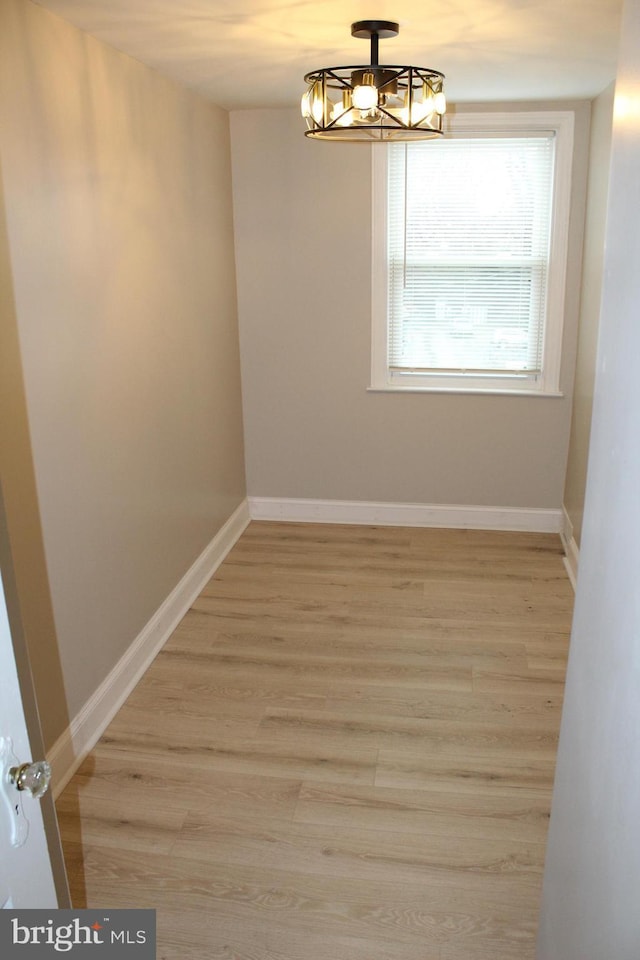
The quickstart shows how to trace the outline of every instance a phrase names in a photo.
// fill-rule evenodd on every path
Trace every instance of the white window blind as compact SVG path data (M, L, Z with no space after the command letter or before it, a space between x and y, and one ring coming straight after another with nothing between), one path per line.
M388 368L391 373L536 378L542 370L552 214L555 141L553 132L536 131L533 135L468 137L421 144L395 144L388 147L387 220L387 264Z

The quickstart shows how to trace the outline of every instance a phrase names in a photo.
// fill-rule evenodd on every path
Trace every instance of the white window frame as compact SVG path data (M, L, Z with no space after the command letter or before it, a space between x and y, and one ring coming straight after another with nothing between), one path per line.
M537 376L519 377L512 374L477 377L467 375L425 374L391 371L388 364L387 247L387 145L376 145L372 149L373 208L372 213L372 294L371 391L482 393L562 397L560 389L561 350L563 333L573 154L574 116L572 111L518 112L457 113L447 118L446 133L451 135L488 134L522 135L553 131L556 139L553 202L546 313L544 330L542 372Z

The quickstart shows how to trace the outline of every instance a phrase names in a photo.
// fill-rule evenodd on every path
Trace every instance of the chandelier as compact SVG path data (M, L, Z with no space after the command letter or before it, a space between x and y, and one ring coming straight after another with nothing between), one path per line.
M352 23L351 36L370 40L370 64L322 68L306 74L304 78L308 86L302 97L301 110L307 125L305 135L312 138L345 141L375 142L429 139L441 135L446 103L443 87L444 75L433 69L413 66L379 65L379 41L399 34L399 23L380 20L366 20Z

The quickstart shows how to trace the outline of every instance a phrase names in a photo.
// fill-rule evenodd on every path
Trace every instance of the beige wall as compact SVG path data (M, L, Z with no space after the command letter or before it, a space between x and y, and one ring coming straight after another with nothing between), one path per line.
M640 607L638 587L640 567L640 382L635 361L640 355L640 68L640 0L624 0L619 67L615 98L599 339L597 353L589 468L574 618L546 861L537 960L637 960L639 955L640 823L637 810L640 792Z
M17 581L21 588L19 612L26 636L37 639L37 660L34 664L49 702L47 722L53 729L62 729L68 721L63 680L50 595L29 431L13 284L12 269L6 223L2 170L0 157L0 481L6 506L7 531L11 540L11 558ZM29 736L34 739L33 726Z
M231 112L236 246L248 488L250 495L260 496L553 508L561 507L571 410L588 141L589 105L531 104L532 108L576 107L576 153L563 374L564 399L430 394L399 395L368 392L370 363L371 263L371 148L365 145L312 142L303 136L303 125L297 110L258 110Z
M601 295L606 218L614 85L612 84L592 103L592 114L589 171L584 247L578 346L571 431L564 496L564 505L572 525L573 537L579 547L581 538L590 432Z
M3 0L0 16L0 145L15 307L31 443L58 648L54 655L43 638L28 634L47 747L61 732L62 710L48 684L48 663L58 657L64 681L67 717L75 716L162 602L245 495L232 224L228 114L24 0Z

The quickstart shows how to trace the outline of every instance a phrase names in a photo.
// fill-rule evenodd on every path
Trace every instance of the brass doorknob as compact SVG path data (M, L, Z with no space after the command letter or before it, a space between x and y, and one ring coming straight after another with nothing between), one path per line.
M20 791L28 791L34 799L40 799L48 790L51 780L52 773L50 764L46 761L38 761L31 763L25 763L17 767L10 768L9 773L10 782Z

